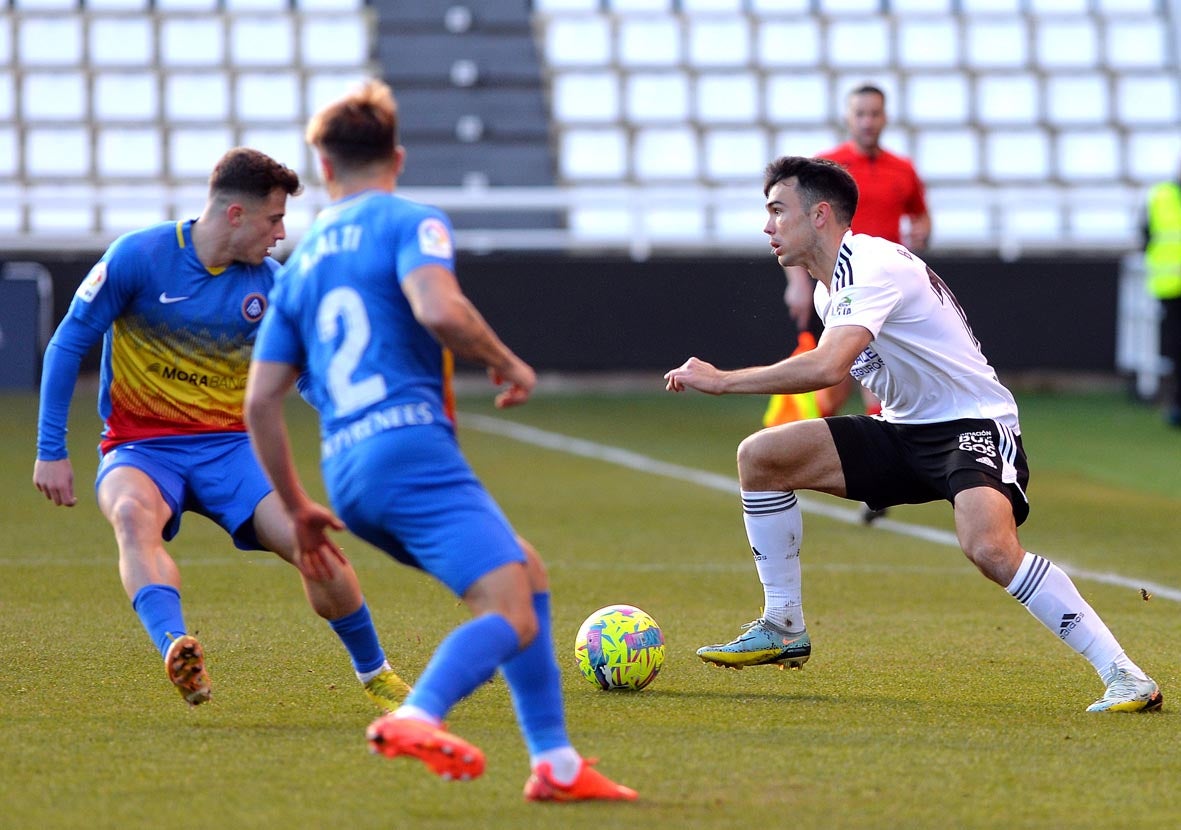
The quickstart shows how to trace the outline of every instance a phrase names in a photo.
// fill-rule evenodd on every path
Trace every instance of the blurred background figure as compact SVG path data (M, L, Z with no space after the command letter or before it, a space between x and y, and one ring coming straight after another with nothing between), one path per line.
M1142 229L1148 290L1159 301L1163 314L1161 321L1160 342L1161 354L1172 363L1164 386L1165 419L1171 426L1181 428L1181 320L1181 167L1174 179L1157 184L1149 192Z

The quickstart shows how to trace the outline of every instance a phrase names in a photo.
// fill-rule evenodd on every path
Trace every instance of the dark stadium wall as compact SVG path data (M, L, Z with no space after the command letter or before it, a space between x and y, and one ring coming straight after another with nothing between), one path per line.
M770 257L656 257L640 263L624 256L503 253L487 255L461 254L457 268L463 287L506 342L540 370L570 372L667 370L693 354L727 367L775 361L794 347L795 330L782 301L784 277ZM935 254L928 261L955 292L987 354L999 372L1043 371L1115 374L1118 257L1028 257L1009 262L992 257L941 257ZM7 258L42 261L54 276L54 321L64 316L75 289L101 253L27 252ZM87 357L84 368L98 368L98 350Z

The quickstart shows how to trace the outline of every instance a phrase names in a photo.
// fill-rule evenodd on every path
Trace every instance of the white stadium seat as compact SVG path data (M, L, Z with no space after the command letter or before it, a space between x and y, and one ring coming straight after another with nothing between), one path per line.
M694 112L699 121L710 124L752 124L760 119L760 98L757 78L749 73L704 73L698 76L695 85L695 101Z
M115 17L91 19L89 27L89 65L96 67L150 67L155 58L155 34L152 20L146 17L136 18Z
M700 177L699 150L696 133L692 129L685 127L654 128L639 129L635 134L632 151L633 157L633 172L637 179L648 181L672 180L693 181Z
M99 128L97 132L97 175L101 178L134 178L155 179L162 176L163 149L160 132L154 128Z
M985 158L985 175L997 182L1025 181L1040 182L1049 179L1051 173L1049 140L1045 133L1037 129L1026 128L1007 130L994 130L987 133L984 138Z
M567 17L557 17L547 23L544 31L543 48L548 65L554 68L561 68L581 66L596 67L604 66L610 63L612 54L610 21L604 16L571 16Z
M926 129L916 134L913 160L927 182L944 181L969 183L978 179L980 175L980 143L977 131L965 128L952 129Z
M752 53L751 42L751 30L746 17L717 17L704 16L690 19L688 25L688 46L687 61L696 68L745 66L750 62Z
M82 177L90 172L91 158L89 130L83 126L31 128L26 131L25 152L25 169L30 176L51 179L63 177Z
M1107 65L1116 69L1161 69L1170 65L1168 59L1168 36L1164 19L1146 18L1137 19L1112 19L1107 22L1104 55Z
M64 66L76 66L81 63L83 54L83 37L80 17L73 15L63 15L50 17L31 17L17 20L17 42L21 64L25 67Z
M228 80L223 72L184 72L169 74L165 79L165 113L169 120L176 122L208 122L221 123L227 120L230 113Z
M622 18L618 21L617 38L617 53L619 66L626 68L672 67L683 63L683 34L680 20L672 17L637 17L633 18Z
M1028 32L1024 19L1017 17L990 17L968 18L965 23L966 45L966 60L971 66L982 69L1005 68L1024 69L1029 63Z
M903 19L898 22L896 33L896 58L900 66L913 69L950 68L957 67L961 59L959 25L954 17Z
M1032 74L1018 73L981 75L977 78L975 87L976 97L976 116L980 123L987 125L1000 124L1029 124L1040 119L1040 96L1036 77Z
M690 86L688 76L680 71L650 72L632 74L625 79L624 110L627 119L639 125L659 122L683 123L690 117L691 109Z
M1125 156L1128 176L1134 181L1143 184L1150 184L1176 176L1181 168L1181 136L1175 128L1141 129L1129 131L1125 139Z
M1036 27L1036 41L1035 52L1037 65L1047 69L1062 69L1073 68L1090 69L1099 64L1099 36L1093 21L1085 17L1065 19L1053 18L1040 20Z
M1130 125L1160 125L1171 124L1175 127L1179 119L1178 100L1178 79L1175 73L1130 74L1119 76L1116 81L1114 97L1117 116L1120 122Z
M1111 115L1109 79L1106 75L1095 72L1082 73L1062 73L1049 76L1044 81L1045 116L1049 123L1057 125L1099 124L1107 122Z
M98 121L154 121L160 113L157 75L149 72L105 72L94 75L91 107L94 116Z
M592 122L612 122L618 119L620 112L619 78L614 72L600 71L596 72L564 72L554 77L552 89L552 104L554 116L563 124L575 124Z
M88 97L86 77L78 72L31 72L24 75L21 84L22 115L25 120L35 122L50 120L79 122L86 118Z
M626 134L620 129L576 129L564 130L560 137L559 170L560 176L567 181L584 182L602 180L610 181L625 179L628 174L628 150Z
M824 55L819 22L814 18L791 18L783 19L775 17L760 21L757 31L756 59L759 66L764 68L795 67L802 69L812 69L823 63Z
M912 74L905 79L905 96L900 105L896 105L892 108L911 125L957 125L967 123L971 116L971 92L966 75L954 72Z
M1058 177L1068 183L1091 183L1118 180L1122 173L1120 137L1116 131L1108 129L1091 129L1061 132L1055 139L1056 163Z
M861 67L877 68L891 65L890 33L887 21L879 16L860 20L835 20L830 23L827 32L827 60L830 65L838 68Z
M246 68L256 66L288 67L296 62L294 22L290 16L277 16L236 18L231 21L229 45L231 64Z
M833 94L827 73L815 72L791 72L779 74L768 75L764 82L764 96L763 109L767 122L774 124L827 124L833 115L832 104Z
M708 181L760 181L763 169L771 157L768 138L763 130L756 128L740 129L719 129L707 131L703 137L703 175Z
M171 130L168 137L167 160L172 177L204 180L208 178L209 172L227 149L236 145L233 132L225 126L208 128L178 128Z
M304 17L299 33L300 59L305 66L341 67L355 67L364 65L369 56L369 33L363 17L350 15Z
M241 73L234 80L234 114L239 121L246 123L262 121L288 121L298 125L304 118L302 110L301 80L297 73L289 71Z
M165 67L205 67L221 65L225 59L225 46L224 27L218 18L185 15L163 19L160 26L160 60Z

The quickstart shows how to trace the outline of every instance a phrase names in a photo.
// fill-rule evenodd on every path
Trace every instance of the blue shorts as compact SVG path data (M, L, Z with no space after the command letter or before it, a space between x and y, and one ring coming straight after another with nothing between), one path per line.
M96 478L95 489L111 470L125 465L142 471L154 482L173 514L161 533L165 541L171 540L179 531L182 511L191 511L208 517L230 534L236 547L243 550L265 550L255 533L252 519L257 505L273 488L259 465L246 433L215 433L209 434L147 439L117 446L102 456Z
M350 531L404 563L427 572L449 587L458 596L462 596L478 578L506 564L525 561L525 555L509 522L464 459L449 424L437 423L396 428L373 436L323 461L323 473L333 507Z

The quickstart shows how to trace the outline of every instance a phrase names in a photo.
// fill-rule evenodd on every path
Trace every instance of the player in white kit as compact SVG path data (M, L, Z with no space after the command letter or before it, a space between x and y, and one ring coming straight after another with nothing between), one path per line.
M1020 437L1017 405L985 358L961 308L943 281L919 258L900 245L875 237L852 234L848 228L857 204L857 186L843 167L825 160L785 156L767 166L764 190L768 220L764 228L781 266L804 265L817 280L814 302L826 328L815 350L766 366L724 371L694 357L665 375L669 391L694 389L711 394L792 394L828 388L850 373L882 400L882 416L851 415L798 421L754 433L739 445L738 462L745 526L764 591L764 613L731 642L703 647L697 652L703 661L736 668L755 665L802 666L812 652L802 609L800 550L802 519L794 490L809 489L863 502L874 509L945 499L953 504L957 536L965 554L985 576L1002 586L1060 639L1090 661L1108 688L1088 711L1150 711L1162 706L1160 688L1129 657L1061 568L1022 547L1016 529L1030 513L1025 491L1029 473Z

